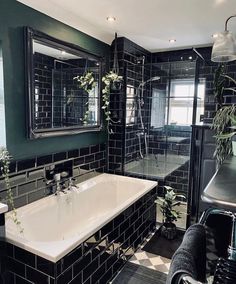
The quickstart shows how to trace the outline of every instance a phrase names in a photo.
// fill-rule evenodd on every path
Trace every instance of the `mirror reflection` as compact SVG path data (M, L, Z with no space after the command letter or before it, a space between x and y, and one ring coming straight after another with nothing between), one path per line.
M33 42L34 93L34 128L38 129L59 128L63 127L97 125L98 123L98 93L99 71L99 65L97 61L84 58L66 51L50 47L35 40ZM90 92L84 90L79 83L77 78L79 78L85 74L88 70L93 73L95 82L94 86Z

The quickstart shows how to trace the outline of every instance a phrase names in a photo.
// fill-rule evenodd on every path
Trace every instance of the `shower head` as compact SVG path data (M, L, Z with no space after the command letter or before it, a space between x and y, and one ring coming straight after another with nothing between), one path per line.
M150 82L160 80L160 77L159 76L155 76L146 81L139 84L138 89L142 87L146 84Z
M204 57L195 49L197 48L193 48L193 50L198 56L199 57L204 61L205 61Z

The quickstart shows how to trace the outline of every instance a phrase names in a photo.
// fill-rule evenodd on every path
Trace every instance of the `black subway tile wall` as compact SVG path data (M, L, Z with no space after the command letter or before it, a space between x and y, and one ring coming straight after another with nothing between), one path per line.
M35 128L38 129L47 128L51 128L52 124L52 119L51 121L52 115L52 71L54 67L54 58L37 52L35 51L33 61L34 59L34 81L35 85L34 94L34 120Z
M5 273L6 284L35 283L47 283L62 284L73 283L106 284L112 279L134 253L137 248L145 239L151 231L155 230L156 218L156 207L154 202L156 198L156 188L154 188L104 226L60 260L54 263L9 243L7 245L7 273Z
M110 111L111 111L113 120L120 121L112 125L112 129L114 133L109 135L109 153L108 170L112 173L124 173L124 167L125 159L129 157L136 157L138 152L138 138L135 133L137 128L141 125L138 119L137 110L132 114L129 110L135 102L134 95L135 97L138 87L142 81L142 60L145 59L145 64L151 62L151 53L129 40L123 37L117 39L117 46L119 63L120 75L122 75L124 79L123 89L119 92L112 93L110 96L111 103L110 104ZM149 69L145 67L146 78L149 78ZM114 52L114 43L113 41L112 48ZM136 65L139 60L140 65ZM113 58L113 53L110 57ZM111 67L113 63L111 60Z
M94 170L100 172L106 171L106 150L105 144L96 144L98 145L93 145L79 149L71 150L67 152L56 153L44 156L38 156L31 159L19 161L12 161L10 169L10 182L12 189L15 206L17 208L37 200L47 195L51 192L51 186L46 186L45 179L45 168L54 163L62 163L68 161L68 160L72 162L73 170L73 175L79 182L83 173L83 169L90 171ZM0 175L0 198L4 203L7 194L3 177Z

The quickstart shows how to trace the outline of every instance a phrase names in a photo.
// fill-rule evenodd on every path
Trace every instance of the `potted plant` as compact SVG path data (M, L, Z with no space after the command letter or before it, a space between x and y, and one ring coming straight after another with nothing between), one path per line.
M236 156L236 142L234 138L234 136L236 133L235 128L236 130L236 118L235 114L236 112L236 108L235 104L230 106L225 106L218 110L213 120L213 124L212 127L216 134L215 136L216 140L216 149L214 154L218 161L220 165L228 155L232 153Z
M110 99L111 86L115 84L119 81L123 81L123 77L118 75L119 74L112 72L114 71L111 71L101 78L103 83L104 83L104 87L102 90L102 99L103 103L102 108L104 112L105 116L105 119L107 123L107 129L109 134L113 133L112 129L110 128L110 124L113 123L117 123L121 121L117 120L119 121L114 121L111 117L111 113L109 109Z
M225 91L230 91L236 94L236 80L229 76L225 72L225 65L220 65L216 71L214 85L214 93L219 107L213 120L212 128L215 133L216 143L216 147L214 155L220 165L228 155L232 153L232 144L235 145L234 136L236 133L234 130L232 133L232 129L236 129L236 105L224 106L223 104L224 100L223 96Z
M86 71L82 76L77 76L73 78L75 81L76 79L79 84L80 88L84 89L87 93L90 93L95 86L96 84L95 79L93 74L94 73L90 71Z
M163 223L161 229L161 235L168 239L169 240L171 240L175 238L177 234L176 225L173 223L178 220L177 219L181 217L181 215L180 211L176 210L175 207L180 205L180 201L176 201L176 197L185 198L183 195L177 194L175 193L173 188L169 186L165 186L163 187L167 190L166 191L164 198L162 197L158 197L156 201L156 203L160 205L160 209L162 214L163 214Z

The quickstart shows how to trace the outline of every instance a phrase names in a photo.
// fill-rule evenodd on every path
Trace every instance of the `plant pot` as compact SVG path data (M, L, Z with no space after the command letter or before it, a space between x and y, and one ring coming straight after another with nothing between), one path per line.
M122 85L122 81L120 80L116 80L112 82L111 86L111 90L113 91L117 91L121 90Z
M177 234L176 225L173 223L163 223L162 227L161 228L161 236L162 236L169 240L173 240L176 236Z

